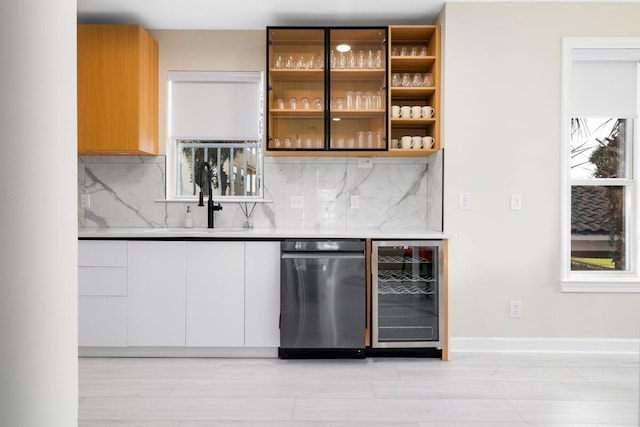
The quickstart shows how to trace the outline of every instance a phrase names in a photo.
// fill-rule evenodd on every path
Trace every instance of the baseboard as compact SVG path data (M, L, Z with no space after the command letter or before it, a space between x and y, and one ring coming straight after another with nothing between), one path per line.
M571 353L594 354L638 354L640 350L640 339L604 339L560 338L521 338L499 337L452 337L449 341L449 352L492 352L499 353L503 352L520 353Z
M244 357L249 358L276 358L278 355L277 348L265 347L240 347L236 348L218 347L203 348L197 347L79 347L78 351L80 357L178 357L183 358L193 357L197 358L204 357L227 357L240 358Z

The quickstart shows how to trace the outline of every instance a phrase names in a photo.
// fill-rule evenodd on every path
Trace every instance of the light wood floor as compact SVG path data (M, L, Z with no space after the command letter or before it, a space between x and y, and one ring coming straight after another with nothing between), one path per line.
M517 427L634 427L638 426L638 386L640 378L638 356L568 355L468 354L454 353L450 362L428 359L373 358L358 360L198 359L80 358L79 363L79 426L176 427L237 426L273 427L310 426L351 427Z

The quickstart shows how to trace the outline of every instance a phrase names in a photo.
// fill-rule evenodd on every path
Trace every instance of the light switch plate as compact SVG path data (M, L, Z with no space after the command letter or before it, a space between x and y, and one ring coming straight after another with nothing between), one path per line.
M350 208L353 209L359 209L359 196L357 195L351 195L350 198Z
M511 209L514 210L521 210L522 208L522 194L518 193L512 193L511 196Z
M460 193L459 198L459 206L461 210L471 210L471 193Z

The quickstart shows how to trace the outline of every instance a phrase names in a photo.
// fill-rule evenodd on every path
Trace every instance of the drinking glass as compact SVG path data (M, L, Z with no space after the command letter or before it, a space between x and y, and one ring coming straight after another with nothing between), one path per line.
M351 69L355 69L357 64L357 60L356 56L353 51L350 51L348 55L348 68Z
M402 76L401 86L404 87L411 87L412 85L412 79L410 73L403 73Z
M375 58L375 68L379 69L383 68L382 51L378 49Z
M392 73L392 82L391 82L393 87L397 87L401 86L402 79L401 78L401 74L399 73Z
M369 50L367 56L367 68L371 69L375 68L375 61L372 50Z
M372 109L373 101L373 92L368 91L364 93L363 98L363 104L362 109L368 110Z
M358 53L357 64L359 69L364 69L365 67L365 52L362 50L361 49Z
M423 77L421 73L415 73L412 80L412 86L415 87L419 87L423 85Z
M346 103L346 109L350 110L355 109L355 99L354 92L352 91L348 91L345 93Z
M364 109L364 96L363 92L359 91L357 92L355 92L355 108L356 110L360 110Z

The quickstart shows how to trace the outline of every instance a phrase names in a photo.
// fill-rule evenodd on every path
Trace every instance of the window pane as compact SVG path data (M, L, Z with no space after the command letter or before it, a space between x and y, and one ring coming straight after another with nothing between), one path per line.
M623 271L627 270L626 262L625 213L624 201L625 187L621 186L572 186L571 194L571 270L612 270Z
M626 166L626 139L630 132L630 121L625 119L605 118L571 118L571 179L616 178L629 178L630 173Z
M208 191L206 177L201 177L201 166L206 160L212 167L212 193L213 197L228 196L259 196L261 183L258 177L259 147L260 143L255 141L241 142L219 141L179 141L179 151L180 155L179 166L180 170L179 175L178 194L182 196L199 195L201 178L205 195Z

